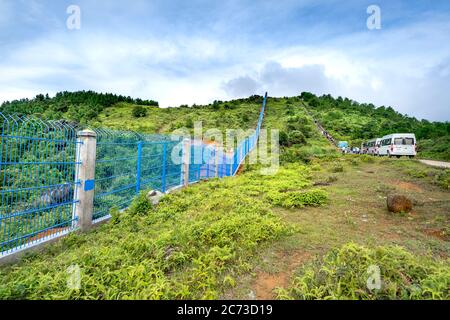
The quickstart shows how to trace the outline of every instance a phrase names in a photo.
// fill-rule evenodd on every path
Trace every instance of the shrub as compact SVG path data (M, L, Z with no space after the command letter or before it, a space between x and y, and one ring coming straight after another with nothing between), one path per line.
M133 199L129 209L129 213L132 215L145 215L149 213L152 208L152 203L148 200L147 195L148 191L141 191L139 195Z
M138 105L133 107L132 112L133 117L138 118L147 116L147 109L145 107Z
M185 123L185 127L188 128L192 128L194 127L194 123L192 119L190 117L186 119Z
M408 170L407 173L409 175L412 177L417 178L424 178L428 175L426 170L422 170L410 169L412 170Z
M326 182L328 183L332 183L338 181L338 177L335 175L330 175L329 177L328 175Z
M287 148L283 150L281 154L280 159L282 163L308 163L313 159L314 155L307 149L291 147L292 148Z
M307 206L321 206L327 202L328 196L326 192L320 189L313 189L305 192L291 191L285 192L271 193L267 196L273 205L280 206L286 208L301 208Z
M434 179L434 183L445 189L450 189L450 170L444 170L446 171L442 171L436 174Z
M289 138L288 134L284 131L280 131L279 134L279 142L280 146L288 146L289 144Z
M289 132L289 145L298 145L305 144L306 142L306 138L304 134L300 131L296 130Z
M283 299L443 299L448 300L450 297L448 289L450 285L450 261L439 263L428 257L421 257L411 254L399 246L379 247L371 249L351 243L345 245L339 249L332 250L323 258L307 265L300 270L299 275L295 277L289 290L278 290L278 298ZM381 288L370 290L367 285L371 275L369 267L378 266L380 271Z
M359 160L364 163L374 163L375 161L375 160L374 156L369 155L365 154L364 155L360 155Z
M338 163L335 163L331 169L331 171L335 173L339 173L344 172L344 168L342 164Z

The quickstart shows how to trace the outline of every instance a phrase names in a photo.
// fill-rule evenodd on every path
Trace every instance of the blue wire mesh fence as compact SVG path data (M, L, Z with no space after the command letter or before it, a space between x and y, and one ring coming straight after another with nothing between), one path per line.
M172 187L180 185L181 164L174 164L170 157L172 150L179 144L180 139L173 141L167 136L139 135L132 132L128 132L100 129L94 129L97 134L97 152L95 178L94 210L93 217L94 222L109 216L111 208L123 209L128 207L135 195L144 189L154 189L165 192Z
M77 146L76 129L67 122L63 121L49 121L45 122L38 119L11 115L5 116L0 113L0 119L3 123L1 127L0 164L0 191L1 195L0 212L0 252L5 253L25 247L59 234L70 231L76 223L76 218L72 216L72 207L78 201L75 192L75 176L76 168L79 164L75 162Z
M81 128L66 121L45 121L35 118L0 114L1 127L0 166L1 195L0 212L0 257L72 231L77 228L78 220L75 214L75 205L78 201L77 188L77 171L80 165L77 133ZM183 159L183 141L181 137L173 137L162 135L145 135L134 132L105 129L94 129L97 135L96 148L95 183L93 218L94 223L108 218L112 208L123 209L129 206L134 196L142 190L153 189L164 193L185 184L182 162L177 160ZM226 151L213 144L208 144L202 141L190 141L190 153L188 183L193 183L212 178L221 178L235 175L248 154L256 147L264 115L267 98L267 93L263 101L256 129L253 134L240 141L234 149Z

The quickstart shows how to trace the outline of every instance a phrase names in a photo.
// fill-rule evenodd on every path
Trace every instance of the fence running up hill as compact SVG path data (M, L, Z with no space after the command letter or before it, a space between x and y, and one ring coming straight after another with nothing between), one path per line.
M83 141L76 135L81 128L67 121L45 121L31 117L0 114L1 129L0 162L0 258L61 236L79 228L80 221L76 208L80 201L79 190L82 183L85 189L88 181L81 181L78 173L83 163L80 151ZM187 151L185 142L180 138L174 141L170 136L158 135L145 135L136 133L106 129L94 129L96 136L95 180L89 182L94 190L92 219L94 223L108 218L111 208L123 209L128 207L134 196L142 190L155 189L165 193L171 189L210 178L232 176L236 174L240 165L257 144L266 106L267 96L266 92L255 132L240 142L233 152L225 152L216 146L199 141L188 141ZM171 154L179 151L185 155L189 151L187 167L173 160Z

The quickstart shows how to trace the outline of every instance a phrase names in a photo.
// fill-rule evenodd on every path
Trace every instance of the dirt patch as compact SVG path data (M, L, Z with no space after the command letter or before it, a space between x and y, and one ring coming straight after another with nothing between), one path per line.
M408 191L423 192L423 190L418 186L412 183L405 182L401 181L398 181L395 183L396 187L397 187L402 190Z
M257 275L256 286L255 284L256 298L259 300L269 300L274 299L274 294L273 290L278 287L285 287L287 284L287 273L278 273L273 275L263 272L259 272Z
M440 229L427 229L423 230L423 232L428 235L444 241L448 240L448 238L446 235L444 230Z
M287 287L292 274L295 270L295 269L306 261L311 258L311 254L307 252L293 251L285 251L277 254L280 263L282 263L285 270L281 272L271 274L266 272L258 272L254 287L256 294L256 298L259 300L270 300L275 298L275 294L274 289L281 287Z

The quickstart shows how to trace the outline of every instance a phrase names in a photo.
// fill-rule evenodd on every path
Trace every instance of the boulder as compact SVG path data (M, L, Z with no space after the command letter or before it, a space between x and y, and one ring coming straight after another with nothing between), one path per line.
M162 197L164 196L164 194L156 190L152 190L147 194L147 198L153 205L157 205Z
M387 207L390 212L397 213L407 213L411 211L413 206L412 201L404 195L392 194L387 196Z

